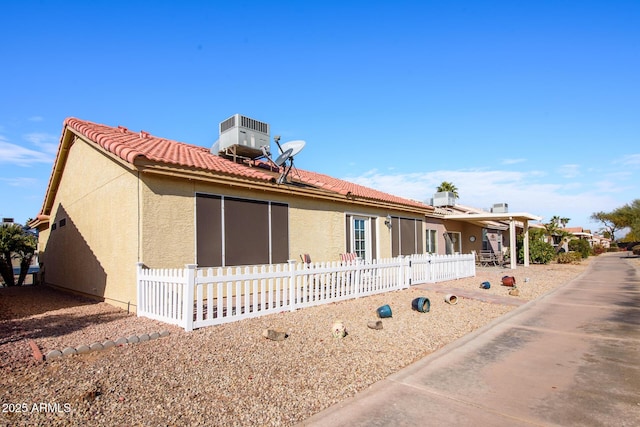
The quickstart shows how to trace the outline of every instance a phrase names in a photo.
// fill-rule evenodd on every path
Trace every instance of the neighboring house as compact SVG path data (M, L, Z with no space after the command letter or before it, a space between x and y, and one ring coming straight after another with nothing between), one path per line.
M431 206L316 173L293 168L284 182L277 183L283 172L265 159L246 159L238 149L226 157L206 148L160 138L143 131L139 132L70 118L65 121L58 151L41 212L31 224L39 229L39 247L47 284L98 297L120 307L136 307L136 262L142 262L151 268L176 268L193 262L202 267L279 263L307 254L315 261L339 260L342 253L354 253L367 260L424 252L424 217L434 211Z
M144 131L135 132L121 126L113 127L72 118L65 120L60 143L41 211L30 224L39 230L39 250L47 284L102 299L114 305L136 310L136 263L141 262L151 268L175 268L194 263L201 267L286 263L307 253L314 262L340 260L340 254L353 253L365 261L426 252L468 252L484 247L485 237L511 216L520 219L519 214L508 214L486 219L487 214L446 215L425 203L403 198L321 174L291 167L286 158L269 159L259 145L269 141L269 124L236 115L220 124L220 140L210 149L156 137Z
M603 236L597 235L592 233L589 229L585 229L582 227L570 227L568 228L564 228L563 230L578 239L587 240L592 247L595 245L600 245L605 248L610 248L611 240Z
M509 213L507 203L496 204L488 211L457 204L452 196L442 196L437 192L431 202L435 207L434 213L426 220L427 236L432 236L436 244L431 246L432 252L438 252L437 243L438 239L446 254L455 253L486 252L504 257L510 251L511 242L515 242L516 234L526 234L528 238L524 238L525 266L528 266L528 258L529 246L528 231L530 227L538 227L534 224L529 225L529 221L538 221L542 218L528 213L518 212ZM517 257L510 257L510 264L513 269L516 265Z

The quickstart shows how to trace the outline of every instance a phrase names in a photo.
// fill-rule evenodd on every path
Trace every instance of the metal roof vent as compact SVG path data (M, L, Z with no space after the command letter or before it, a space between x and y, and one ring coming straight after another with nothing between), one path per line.
M219 128L219 138L210 149L213 154L237 157L245 157L254 159L263 155L262 146L270 147L270 126L266 123L238 114L236 114L220 123Z

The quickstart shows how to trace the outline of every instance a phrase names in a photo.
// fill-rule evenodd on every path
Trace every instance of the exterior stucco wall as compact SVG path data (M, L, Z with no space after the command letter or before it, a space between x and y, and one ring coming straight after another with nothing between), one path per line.
M321 199L305 198L270 192L235 188L227 186L147 174L143 174L140 187L142 224L141 229L141 244L140 259L146 266L154 268L176 268L195 261L196 234L195 229L195 193L202 193L284 203L289 204L289 259L300 260L300 254L310 254L312 261L336 261L340 259L339 254L346 252L346 213L369 216L376 219L375 243L378 251L378 257L391 257L391 235L384 223L384 218L389 212L367 207Z
M195 263L195 232L194 227L195 211L195 185L192 181L142 173L140 183L140 207L142 220L140 230L140 261L150 268L182 268L187 264Z
M49 228L40 234L39 248L43 253L41 260L44 265L44 279L46 283L103 299L122 308L135 303L136 291L135 286L137 250L137 179L135 174L119 165L115 161L91 147L82 140L76 140L71 146L66 164L52 208Z

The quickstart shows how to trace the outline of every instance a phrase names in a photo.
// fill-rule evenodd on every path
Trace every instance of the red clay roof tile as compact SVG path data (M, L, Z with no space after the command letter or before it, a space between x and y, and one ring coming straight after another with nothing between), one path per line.
M113 127L72 118L65 119L65 125L94 142L107 151L117 156L128 163L135 164L136 159L146 159L152 162L195 168L219 174L227 174L233 176L269 181L273 180L275 174L267 172L264 168L252 167L234 162L214 154L204 147L191 145L154 136L145 131L133 132L122 126ZM296 168L297 172L289 178L297 179L306 184L344 195L378 201L389 202L414 207L430 209L430 207L422 203L396 196L319 173L302 170Z

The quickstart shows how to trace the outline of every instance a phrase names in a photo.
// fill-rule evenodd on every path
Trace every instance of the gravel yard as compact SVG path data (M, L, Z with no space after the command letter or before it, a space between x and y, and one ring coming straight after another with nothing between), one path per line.
M1 425L252 425L295 425L314 414L359 392L389 375L514 309L515 305L490 303L462 296L456 305L446 304L443 296L451 290L474 293L485 280L492 284L486 295L524 300L532 300L580 275L590 263L587 259L578 265L533 265L525 269L478 268L476 277L440 283L427 290L415 286L410 289L196 330L188 333L179 328L148 319L135 317L106 304L68 295L46 287L0 288L0 388L2 406ZM36 363L27 340L33 340L44 354L51 350L161 331L170 331L169 337ZM377 319L375 308L385 304L392 306L393 317L383 319L383 330L368 329L366 322ZM418 296L427 296L432 303L428 314L411 310L411 301ZM520 297L507 296L509 289L500 285L500 278L505 275L516 277ZM266 327L289 333L285 341L271 341L261 335ZM337 319L342 320L349 334L344 338L332 338L331 325Z

